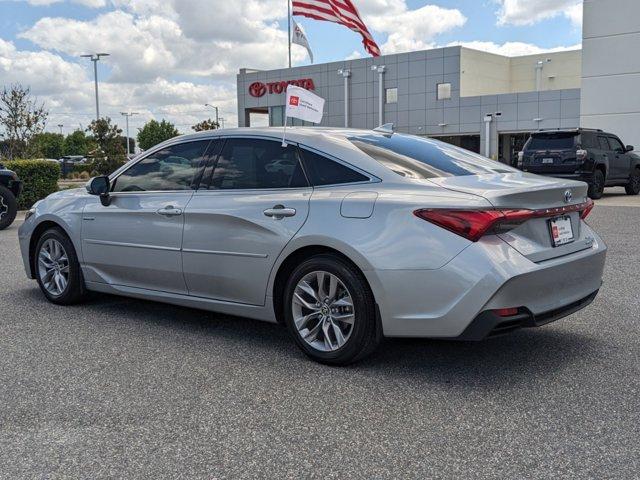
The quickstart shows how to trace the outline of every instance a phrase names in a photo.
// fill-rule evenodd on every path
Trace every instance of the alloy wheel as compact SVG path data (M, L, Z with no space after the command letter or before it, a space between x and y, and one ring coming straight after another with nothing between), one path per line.
M291 304L294 323L298 333L305 342L317 350L325 352L335 351L345 345L352 333L355 319L355 311L352 297L345 285L336 275L325 271L315 271L307 274L296 284Z
M53 296L59 296L63 294L66 289L69 282L70 269L68 256L62 244L55 239L51 238L43 243L38 254L38 270L41 282L46 291Z
M2 220L3 216L8 213L9 209L9 207L5 202L4 196L0 195L0 220Z

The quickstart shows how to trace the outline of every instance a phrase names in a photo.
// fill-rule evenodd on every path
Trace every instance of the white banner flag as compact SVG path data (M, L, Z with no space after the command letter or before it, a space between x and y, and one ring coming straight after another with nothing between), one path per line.
M303 88L289 84L287 87L286 94L286 117L291 117L314 123L320 123L322 119L325 100L309 91Z
M310 58L311 63L313 63L313 54L307 39L306 34L301 26L292 19L291 19L293 27L292 36L292 40L291 38L292 43L300 45L306 48L307 51Z

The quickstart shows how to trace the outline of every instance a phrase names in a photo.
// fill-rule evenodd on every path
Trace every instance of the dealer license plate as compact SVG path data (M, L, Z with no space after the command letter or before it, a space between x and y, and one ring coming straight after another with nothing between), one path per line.
M572 229L571 221L569 216L562 216L549 220L549 224L552 241L554 247L570 243L574 241L574 237Z
M542 161L543 164L552 164L554 163L554 159L552 158L543 158Z

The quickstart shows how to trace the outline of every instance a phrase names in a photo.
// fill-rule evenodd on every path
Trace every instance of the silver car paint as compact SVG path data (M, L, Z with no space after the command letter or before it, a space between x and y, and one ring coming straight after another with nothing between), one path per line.
M20 242L27 273L31 276L28 257L31 233L43 221L55 221L69 234L76 248L89 289L150 299L275 322L272 294L276 272L289 255L302 247L322 245L342 252L363 271L379 304L385 336L456 336L483 309L513 306L515 300L537 312L566 305L597 290L601 280L606 248L600 238L583 222L578 220L580 251L554 251L555 258L536 261L526 249L527 232L516 233L517 240L490 235L475 244L412 215L415 209L433 207L461 208L490 207L506 198L497 193L504 177L510 185L511 203L539 206L559 205L549 196L559 189L569 188L575 191L572 204L581 202L583 183L524 174L506 167L507 172L491 179L475 176L417 181L403 179L360 151L345 138L345 130L291 128L287 140L325 153L371 175L371 182L274 193L263 191L223 195L218 192L199 191L189 197L171 193L142 201L141 211L134 210L127 227L118 227L116 218L102 217L105 207L82 189L53 194L36 206L35 213L20 228ZM164 222L152 209L184 202L185 239L177 250L174 233L179 224L166 224L171 238L157 238ZM277 139L281 130L252 128L200 133L177 138L155 148L192 139L237 135ZM306 214L277 220L263 216L263 210L276 204L297 206L297 212L309 208ZM88 239L137 244L104 255L80 240ZM177 256L185 261L184 290L174 281ZM231 231L229 237L209 223L214 218ZM225 203L207 211L208 201L218 196ZM128 274L125 261L143 270ZM112 175L116 176L135 162L131 162ZM539 245L537 252L548 250L547 245ZM170 248L144 248L139 245ZM536 292L544 287L544 296ZM87 215L95 220L81 220Z

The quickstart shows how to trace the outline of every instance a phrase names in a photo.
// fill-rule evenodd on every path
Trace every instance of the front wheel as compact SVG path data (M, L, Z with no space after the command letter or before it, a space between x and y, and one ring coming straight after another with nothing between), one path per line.
M628 195L638 195L640 192L640 168L635 168L631 174L628 184L625 186L625 190Z
M374 298L363 276L355 267L335 255L323 254L312 257L300 264L291 274L284 291L285 322L296 343L306 355L318 362L335 365L344 365L362 359L376 348L380 341L380 332L376 322L376 311Z
M53 303L67 305L78 303L86 297L86 291L79 262L75 250L71 241L64 232L57 228L51 228L43 233L37 243L34 254L34 261L36 277L39 285L46 298Z
M601 170L596 170L594 174L593 181L589 186L588 192L588 196L593 199L600 199L603 195L605 184L605 176Z
M0 231L10 226L15 219L18 209L16 198L12 192L4 186L0 185Z

